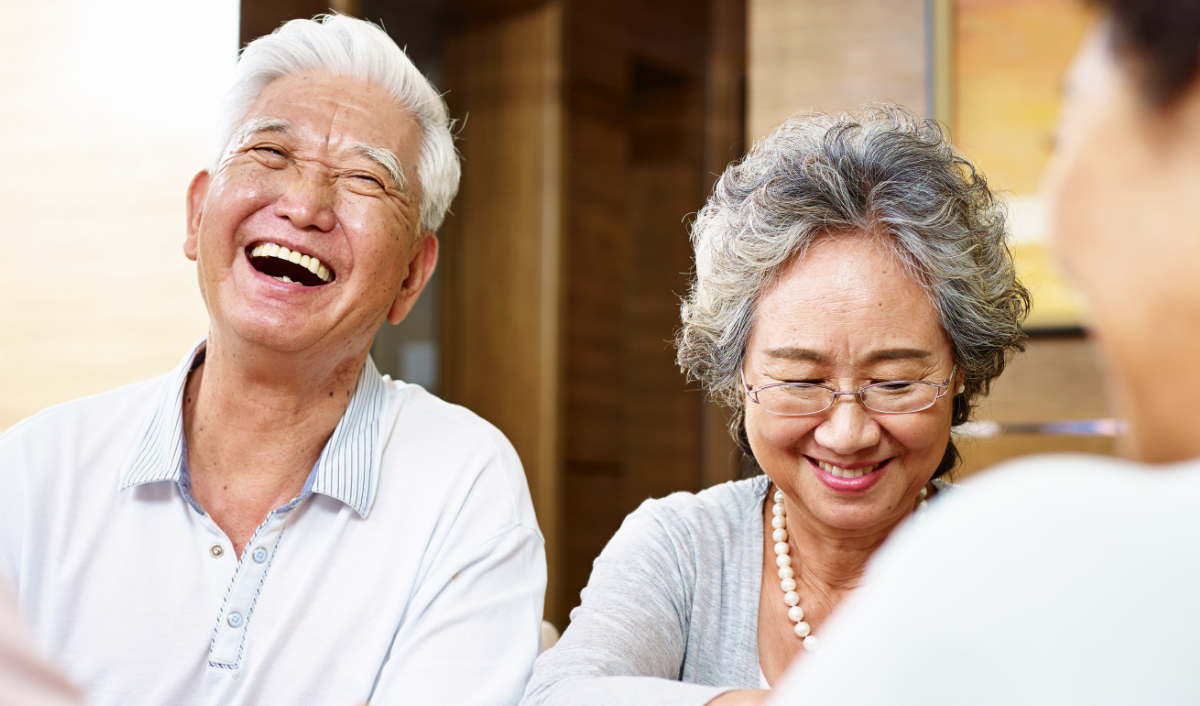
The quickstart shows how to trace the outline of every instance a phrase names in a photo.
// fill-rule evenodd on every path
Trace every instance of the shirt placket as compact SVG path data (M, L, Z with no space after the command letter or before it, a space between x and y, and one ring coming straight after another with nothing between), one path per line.
M236 670L240 668L246 637L258 597L270 567L289 513L281 508L270 514L248 542L230 584L215 627L209 654L209 665L214 668Z

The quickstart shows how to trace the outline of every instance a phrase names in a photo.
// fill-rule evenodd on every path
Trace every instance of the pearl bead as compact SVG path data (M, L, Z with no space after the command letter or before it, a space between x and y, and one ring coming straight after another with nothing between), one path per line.
M784 592L784 601L788 608L788 618L795 623L794 631L797 636L803 639L804 648L809 651L817 650L818 643L815 637L811 635L811 626L803 620L805 614L799 603L799 595L795 590L797 586L791 566L789 551L786 516L783 491L776 491L774 495L772 526L774 530L772 534L775 543L776 562L779 569L778 573L781 580L781 588ZM924 507L926 491L922 489L920 493L920 505Z
M928 490L926 487L922 487L920 491L919 492L919 496L922 500L926 498L928 494Z

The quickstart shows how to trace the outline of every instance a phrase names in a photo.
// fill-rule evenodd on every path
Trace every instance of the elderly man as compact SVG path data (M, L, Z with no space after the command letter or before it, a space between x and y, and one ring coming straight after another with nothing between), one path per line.
M821 653L805 656L772 703L786 705L834 703L847 706L1053 704L1200 704L1200 413L1200 207L1200 3L1195 0L1102 0L1108 21L1081 54L1072 73L1059 138L1053 206L1056 246L1061 261L1091 303L1094 330L1129 428L1126 451L1141 463L1082 456L1030 458L994 471L933 509L876 556L859 593L829 625Z
M537 652L546 574L543 547L521 465L507 440L486 422L415 387L380 377L367 352L381 323L403 320L436 267L438 227L457 188L459 169L443 101L394 43L374 25L339 16L291 23L248 46L240 59L214 166L196 176L189 189L185 254L197 263L199 283L210 317L210 331L167 376L50 409L12 428L0 441L0 577L12 584L38 642L95 704L189 704L516 703Z

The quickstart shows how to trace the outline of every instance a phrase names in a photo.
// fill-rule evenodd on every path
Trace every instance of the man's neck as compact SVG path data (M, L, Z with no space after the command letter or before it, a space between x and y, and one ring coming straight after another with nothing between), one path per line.
M247 365L247 357L224 349L219 343L210 341L203 364L191 372L185 387L183 414L192 491L197 501L229 537L238 556L253 533L270 512L297 496L350 402L367 355L366 349L335 363L322 365L304 360L290 364L286 357L278 357L269 364Z

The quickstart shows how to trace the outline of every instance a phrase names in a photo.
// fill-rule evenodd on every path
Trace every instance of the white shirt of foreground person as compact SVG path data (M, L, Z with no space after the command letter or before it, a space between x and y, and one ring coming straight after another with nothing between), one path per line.
M202 341L172 373L115 391L53 407L13 427L0 441L0 576L14 586L43 652L65 667L93 706L144 704L330 704L516 704L538 651L546 576L543 546L520 461L503 435L477 416L413 386L382 378L368 358L353 397L298 498L273 511L248 543L240 563L223 532L191 497L180 402L188 372L204 358Z
M75 691L58 672L43 661L36 653L31 635L19 619L15 601L7 586L0 582L0 706L78 706L81 702Z
M822 649L799 660L770 702L774 706L825 704L849 706L922 704L934 705L1200 704L1200 462L1150 467L1098 457L1049 455L1001 467L944 500L892 538L874 558L860 588L830 622L822 637Z

